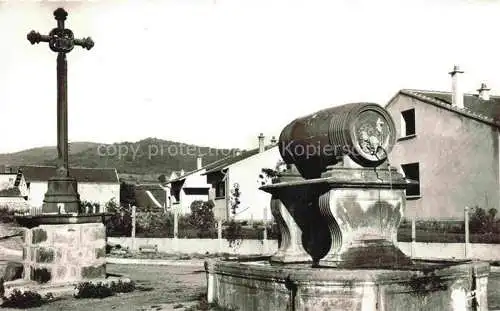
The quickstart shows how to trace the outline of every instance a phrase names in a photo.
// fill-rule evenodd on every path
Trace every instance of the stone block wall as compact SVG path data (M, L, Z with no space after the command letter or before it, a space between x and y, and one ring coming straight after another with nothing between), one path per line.
M106 274L106 260L105 256L106 236L105 226L101 223L86 223L84 224L57 224L43 225L30 229L25 229L23 251L24 279L44 283L49 282L53 283L77 281L87 279L104 278Z

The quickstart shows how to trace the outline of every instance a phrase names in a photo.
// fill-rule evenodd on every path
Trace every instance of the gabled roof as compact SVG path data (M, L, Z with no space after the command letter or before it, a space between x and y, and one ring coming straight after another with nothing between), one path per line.
M207 170L203 175L205 175L214 172L220 171L232 165L251 157L259 153L259 147L248 151L245 151L238 155L228 157L213 167ZM265 151L277 146L278 145L269 145L265 147Z
M227 159L232 157L233 156L228 156L228 157L212 162L206 165L199 169L196 169L192 171L188 172L183 175L169 181L168 180L166 184L180 181L184 180L187 177L191 175L201 171L204 170L208 171L222 163L227 160Z
M483 100L476 94L464 94L464 108L460 109L452 106L452 96L451 92L445 92L425 90L420 90L402 89L389 102L386 106L387 109L391 104L397 95L402 94L450 111L454 112L486 124L497 127L500 127L500 96L490 96L490 100Z
M111 183L119 183L119 178L116 169L112 168L79 168L73 167L69 169L69 175L75 178L79 182ZM52 166L20 166L19 168L22 172L27 182L38 181L48 181L52 177L56 176L56 167Z
M158 190L165 191L165 189L159 184L155 183L153 184L140 184L136 185L136 189L139 190L153 190L160 191Z
M141 208L150 209L161 209L165 201L165 190L159 186L157 187L148 187L149 185L142 185L142 187L135 188L136 205Z

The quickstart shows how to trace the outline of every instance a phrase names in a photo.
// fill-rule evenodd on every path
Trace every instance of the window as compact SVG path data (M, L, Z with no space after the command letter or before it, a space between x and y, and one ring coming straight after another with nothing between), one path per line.
M190 195L208 195L208 189L206 188L185 188L184 190L185 194Z
M225 196L225 181L221 181L216 184L216 192L215 194L216 198L226 197Z
M420 195L420 180L419 167L419 163L409 163L411 164L406 164L402 165L402 168L405 176L409 181L410 183L407 188L406 193L407 197L419 197Z
M414 109L410 109L405 111L401 112L402 117L401 118L401 136L403 137L407 137L416 135L415 124L415 111Z

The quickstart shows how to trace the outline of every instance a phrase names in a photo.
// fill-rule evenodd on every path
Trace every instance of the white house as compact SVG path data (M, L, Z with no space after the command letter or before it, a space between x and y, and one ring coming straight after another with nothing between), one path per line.
M170 195L168 199L171 203L172 208L177 209L182 214L187 214L191 212L190 207L193 202L199 200L204 201L208 201L209 197L209 191L212 186L207 182L207 178L204 174L207 170L214 167L224 159L211 163L203 167L202 162L202 157L197 157L197 168L194 170L183 175L168 181L165 186L170 188Z
M278 163L282 161L276 141L273 136L270 145L265 146L263 133L258 136L259 147L236 155L225 159L206 171L207 182L211 185L214 193L213 198L215 205L214 212L217 218L227 219L233 216L231 210L231 191L235 188L235 184L239 185L240 193L240 202L241 202L234 218L238 220L271 220L270 203L271 195L259 189L262 185L259 176L262 172L263 168L275 169Z
M80 195L80 200L85 201L98 202L103 208L108 201L114 199L119 205L120 199L120 187L119 178L116 169L110 168L70 168L68 173L78 181L78 191ZM47 190L47 183L50 177L56 176L56 168L52 166L22 166L18 168L22 173L26 181L28 192L28 200L30 205L37 207L42 206L45 194Z

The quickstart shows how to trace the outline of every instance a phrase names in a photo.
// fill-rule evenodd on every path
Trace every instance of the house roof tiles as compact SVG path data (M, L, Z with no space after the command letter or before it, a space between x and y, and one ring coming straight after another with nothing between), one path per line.
M228 167L236 163L251 157L259 153L259 148L256 148L251 150L242 152L238 155L228 157L224 159L219 163L206 171L204 174L205 175L210 173L219 171ZM276 146L277 145L269 145L265 147L266 151Z
M457 113L476 120L496 127L500 127L500 96L490 96L490 100L483 100L476 94L464 94L464 109L457 108L452 106L452 96L451 92L444 92L425 90L421 90L403 89L398 92L398 94L403 94L420 100L428 103ZM391 101L386 107L390 105Z

